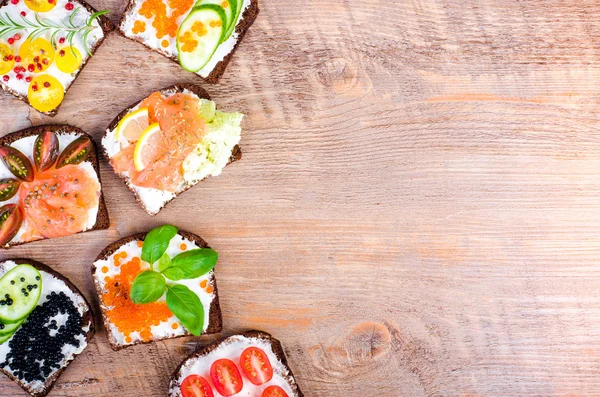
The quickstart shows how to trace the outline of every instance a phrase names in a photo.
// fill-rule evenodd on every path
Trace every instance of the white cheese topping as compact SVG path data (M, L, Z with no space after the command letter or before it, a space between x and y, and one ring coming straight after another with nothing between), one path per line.
M0 15L9 15L15 22L22 23L21 11L25 13L25 18L30 21L35 21L35 14L32 10L28 8L24 1L21 0L15 5L10 2L0 9ZM56 24L67 20L73 11L66 10L65 6L69 0L56 0L56 6L48 12L38 13L40 18L49 20ZM61 84L66 91L71 84L75 79L81 68L73 73L65 73L59 70L54 61L49 68L37 74L46 74L55 77ZM15 71L11 70L7 75L9 76L8 82L0 79L0 83L4 86L15 91L20 94L27 96L29 84L25 79L17 80ZM90 49L94 47L104 36L104 32L96 19L92 24L95 28L88 36L86 41ZM75 9L80 8L73 21L76 26L83 26L92 14L89 11L74 0ZM2 43L10 47L13 51L15 55L18 55L20 45L24 42L26 37L32 32L32 28L20 32L21 40L15 41L12 45L2 40ZM73 41L73 45L80 53L83 59L83 64L89 58L80 34L76 34ZM37 37L50 41L53 31L52 29ZM56 39L62 38L66 34L59 34ZM28 76L33 75L26 71L23 75ZM60 46L69 46L67 42ZM26 68L28 65L20 65ZM59 56L57 50L56 57Z
M37 135L32 135L20 139L12 143L11 146L17 149L27 157L33 165L33 151L34 145ZM59 151L63 150L69 144L82 135L75 133L65 133L56 133L59 141ZM89 209L87 220L83 231L93 228L96 223L99 206ZM84 161L76 166L83 169L92 178L100 184L98 177L92 163L88 161ZM22 236L27 232L27 221L25 218L16 236L11 242L18 242L23 241ZM15 178L14 176L4 164L0 161L0 179L7 178ZM2 202L0 205L19 202L19 195L18 193L10 199Z
M181 396L180 387L179 387L186 377L193 374L202 376L212 385L210 374L210 367L218 359L226 358L231 360L238 365L240 360L241 353L247 348L253 346L262 349L267 355L273 369L273 378L268 382L260 386L253 385L249 379L245 377L242 371L240 370L243 380L243 388L235 397L250 397L261 396L263 391L269 386L275 385L280 387L291 397L296 395L292 390L289 379L290 375L289 371L277 357L272 350L272 345L263 339L257 338L250 338L240 335L236 335L226 339L222 342L213 350L205 356L188 360L181 368L181 373L176 386L171 386L169 393L170 397ZM221 397L217 390L213 388L214 397Z
M178 53L176 43L176 38L171 38L168 35L160 39L156 37L156 30L152 25L152 21L139 14L139 11L144 1L142 0L129 0L134 2L133 8L124 16L120 26L121 29L127 37L138 39L157 51L168 57L178 57ZM239 38L239 34L234 30L230 37L218 46L215 52L210 60L197 74L204 78L208 77L218 63L224 59L234 48ZM137 19L146 22L146 28L144 32L135 34L133 31L134 24ZM235 24L237 26L242 18L245 11L251 4L251 0L243 0L242 9ZM179 27L191 11L191 9L176 20ZM171 15L172 9L165 1L167 11L167 15ZM163 48L162 44L163 40L168 40L168 46Z
M46 297L52 292L58 293L63 292L74 304L80 314L83 315L88 309L86 302L81 296L75 293L61 280L47 272L40 270L42 278L42 291L37 306L40 306L47 301ZM85 335L76 335L80 343L79 347L68 344L66 344L61 348L65 358L60 362L60 368L66 365L85 349L87 343ZM11 260L8 260L0 263L0 278L9 271L19 264ZM7 355L10 351L9 343L12 337L0 345L0 362L4 362ZM45 388L43 382L39 381L28 383L34 391L40 392ZM58 315L56 318L58 327L65 324L68 318L68 315ZM89 330L89 323L83 328L84 334ZM58 369L52 372L47 378L51 377ZM5 367L5 369L11 372L10 367Z
M107 292L105 288L106 283L105 278L114 276L120 274L121 269L114 264L113 256L123 252L127 253L126 259L122 260L122 264L134 257L141 257L142 248L138 246L137 241L132 241L118 248L108 259L99 260L94 262L95 270L94 277L101 290L100 297L101 306L103 311L111 309L105 306L102 299L102 294ZM172 285L177 284L187 286L192 292L198 296L204 309L204 331L208 328L210 316L210 310L211 304L215 296L214 292L209 293L200 285L205 281L208 285L214 276L213 270L205 275L196 279L175 281L167 280L167 283ZM184 335L186 331L184 327L176 317L173 316L166 321L150 328L154 339L173 337ZM186 244L186 251L199 248L193 241L189 240L178 234L170 240L166 253L172 258L185 250L180 249L182 244ZM114 324L109 322L108 325L118 344L123 345L133 344L137 341L142 341L139 332L135 332L129 335L132 340L128 343L125 342L125 336ZM142 269L149 269L150 267L148 263L142 261ZM157 301L162 302L166 300L164 295ZM173 324L177 324L177 328L173 330Z

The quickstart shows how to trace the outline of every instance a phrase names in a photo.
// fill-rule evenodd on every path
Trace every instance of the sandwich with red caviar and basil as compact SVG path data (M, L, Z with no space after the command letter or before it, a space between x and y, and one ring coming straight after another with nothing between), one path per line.
M180 84L155 92L145 99L133 105L120 114L109 126L102 141L105 153L115 172L121 177L149 215L156 215L164 206L178 195L207 177L219 175L226 165L241 158L241 151L238 145L241 137L241 122L244 114L236 112L226 112L219 110L203 89L194 85Z
M219 255L199 236L178 229L171 225L164 225L150 231L129 236L110 245L101 252L92 266L92 274L99 298L103 321L110 345L115 350L137 344L191 335L213 334L221 331L222 325L214 268Z
M88 303L79 290L65 277L43 264L29 259L18 258L0 261L0 370L32 396L41 397L47 395L58 378L74 358L85 349L95 332L92 312Z
M102 194L98 161L95 145L88 134L77 128L65 125L51 125L34 127L0 137L0 246L5 248L41 239L61 237L81 232L108 228L109 224L108 214Z
M267 333L259 331L249 331L242 334L232 336L211 344L201 349L183 361L172 376L169 389L169 397L228 397L232 396L243 397L302 397L303 394L298 386L291 370L280 342Z
M113 25L105 15L108 11L97 11L82 0L5 0L0 3L0 83L3 89L27 103L38 111L51 116L56 114L68 89L109 32L113 29Z
M178 63L184 70L197 74L210 83L216 83L223 74L236 49L259 13L258 0L129 0L118 29L126 37L138 42Z

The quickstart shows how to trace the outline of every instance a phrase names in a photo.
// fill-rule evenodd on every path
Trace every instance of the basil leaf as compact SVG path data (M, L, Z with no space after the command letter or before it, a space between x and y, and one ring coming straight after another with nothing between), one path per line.
M165 252L171 239L176 235L178 230L175 226L169 225L164 225L150 231L145 238L142 249L141 259L153 265Z
M158 267L160 272L167 268L171 265L171 260L170 256L165 253L160 258L158 262Z
M132 285L130 293L130 297L133 303L140 304L155 302L157 300L164 294L166 287L166 282L163 276L159 273L151 270L147 270L137 275Z
M196 336L198 336L202 334L204 326L204 308L198 296L187 287L183 285L174 285L172 286L167 286L166 302L168 307L189 332Z
M166 269L162 270L163 275L169 279L176 281L182 279L192 279L197 278L207 273L215 267L218 259L218 253L212 249L202 248L183 252L171 259L171 264Z

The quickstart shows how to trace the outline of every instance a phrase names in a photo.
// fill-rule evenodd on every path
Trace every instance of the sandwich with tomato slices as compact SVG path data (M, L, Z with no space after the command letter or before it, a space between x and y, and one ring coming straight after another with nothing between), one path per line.
M242 397L302 397L303 394L298 386L286 359L281 343L269 334L261 331L250 331L245 333L232 336L204 347L182 362L173 375L169 386L169 397L227 397L231 396Z

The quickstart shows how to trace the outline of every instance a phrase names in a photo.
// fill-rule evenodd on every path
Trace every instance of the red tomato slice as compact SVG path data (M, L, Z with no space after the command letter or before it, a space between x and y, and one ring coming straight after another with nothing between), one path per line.
M256 347L249 347L243 351L240 357L240 366L245 376L255 385L261 385L271 380L273 376L273 370L268 357L264 351Z
M211 387L208 381L204 378L198 375L191 375L186 377L182 383L180 389L183 397L214 397Z
M280 387L278 386L269 386L263 391L262 396L263 397L289 397L287 393Z
M240 392L243 387L243 381L239 371L234 362L228 359L219 359L213 363L210 369L210 376L215 389L223 396L227 397L232 396Z

